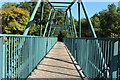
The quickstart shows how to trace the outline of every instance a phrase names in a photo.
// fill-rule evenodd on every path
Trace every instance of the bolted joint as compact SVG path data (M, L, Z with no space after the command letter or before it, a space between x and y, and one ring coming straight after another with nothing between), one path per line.
M6 36L3 36L3 42L4 44L8 41Z

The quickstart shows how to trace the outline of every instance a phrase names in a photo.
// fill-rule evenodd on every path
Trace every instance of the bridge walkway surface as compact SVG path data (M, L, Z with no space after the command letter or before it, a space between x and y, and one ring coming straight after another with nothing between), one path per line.
M75 78L81 80L82 80L84 79L80 79L82 78L80 77L85 75L81 74L79 69L81 68L77 65L77 63L76 62L71 55L64 44L65 43L59 42L57 42L53 48L51 50L46 56L39 64L37 67L31 74L28 78L28 79L33 78Z

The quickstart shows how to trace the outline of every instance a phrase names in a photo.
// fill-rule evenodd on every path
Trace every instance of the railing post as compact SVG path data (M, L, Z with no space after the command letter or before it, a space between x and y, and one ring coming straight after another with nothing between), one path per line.
M6 40L5 42L6 38L5 36L3 39L3 79L7 77L4 76L6 75L5 70L6 72L6 43L5 45Z
M89 52L90 45L90 41L86 39L86 44L87 44L86 48L87 46L86 51L86 74L88 78L89 76L88 77L89 72L88 69L89 71L88 67L89 69L88 61L90 50Z
M3 40L2 39L4 38L0 37L0 80L3 78Z
M120 63L119 65L120 61L120 41L119 39L118 46L118 69L117 73L118 77L117 75L118 79L117 77L118 80L120 79ZM120 2L119 1L119 3L120 3Z
M33 48L32 50L33 43L33 39L31 38L29 38L29 74L32 70L32 64L33 66L32 61L32 56Z
M36 5L35 9L34 10L28 23L26 26L26 30L25 30L23 35L27 35L30 28L30 24L31 25L37 11L39 7L41 0L39 0Z
M118 63L118 59L119 55L118 57L119 50L118 46L119 47L118 43L119 45L119 41L115 41L117 42L113 42L113 48L112 46L113 49L111 55L111 66L110 64L111 72L111 78L113 78L113 80L115 80L117 77Z
M0 37L0 80L4 79L5 77L5 70L6 66L5 65L5 59L6 61L5 57L6 59L5 55L6 57L5 48L4 38L2 37Z

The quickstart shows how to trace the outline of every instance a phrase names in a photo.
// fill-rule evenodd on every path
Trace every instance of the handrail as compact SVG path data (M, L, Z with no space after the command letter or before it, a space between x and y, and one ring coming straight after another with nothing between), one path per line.
M85 75L90 79L97 78L97 79L101 78L105 78L107 80L112 79L110 80L114 80L118 78L119 73L118 68L120 68L120 66L118 66L120 57L119 55L120 39L116 38L115 39L111 38L64 38L64 42L78 63L81 68L82 68L83 72L85 72Z
M75 38L71 38L73 37L67 39L86 39L93 40L97 39L102 40L120 40L120 38L99 38L87 37Z
M42 36L36 36L24 35L20 35L8 34L0 34L0 37L32 37L30 38L34 37L32 38L40 37ZM44 38L49 38L47 37L41 37ZM51 38L55 38L53 37L48 37Z
M5 79L16 79L16 80L20 79L24 79L28 77L30 73L34 70L39 63L46 55L51 49L55 44L57 42L57 38L53 37L55 38L42 37L34 36L13 36L13 35L11 36L7 35L6 38L7 39L4 43L4 36L0 36L0 63L1 61L0 66L0 80ZM24 43L23 41L24 39Z

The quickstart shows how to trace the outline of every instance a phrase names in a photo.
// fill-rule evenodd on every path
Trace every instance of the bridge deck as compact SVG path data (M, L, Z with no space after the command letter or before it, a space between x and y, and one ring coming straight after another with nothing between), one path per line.
M66 49L64 43L60 42L57 42L53 48L43 60L37 67L37 70L36 68L28 78L80 78L79 72L77 70Z

